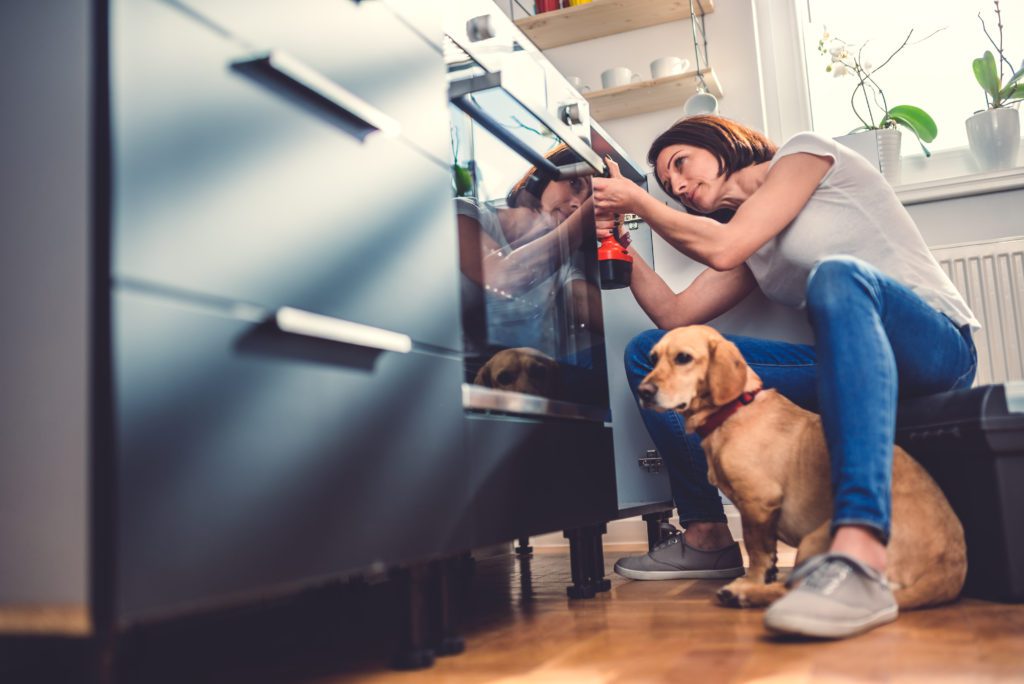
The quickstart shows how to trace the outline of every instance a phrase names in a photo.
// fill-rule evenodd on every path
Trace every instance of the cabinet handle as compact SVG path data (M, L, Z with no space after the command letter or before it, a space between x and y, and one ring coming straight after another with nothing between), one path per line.
M328 105L344 117L356 120L366 127L375 130L388 137L398 136L401 131L400 123L396 120L345 89L335 82L286 52L279 50L272 50L232 63L233 67L242 71L268 72L279 79L283 79L289 86Z
M275 321L279 329L289 333L382 350L407 353L413 348L411 338L407 335L336 318L289 307L280 307L275 314Z

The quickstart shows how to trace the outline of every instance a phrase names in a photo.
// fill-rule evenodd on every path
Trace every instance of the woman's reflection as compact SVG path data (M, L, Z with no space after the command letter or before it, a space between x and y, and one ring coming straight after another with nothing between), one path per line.
M472 198L456 198L463 282L467 352L482 354L502 348L530 348L539 355L574 364L590 353L590 334L600 322L599 293L592 269L580 248L594 242L594 220L589 176L553 181L538 176L533 166L508 192L505 207L495 207ZM545 155L555 166L579 162L579 157L562 144Z

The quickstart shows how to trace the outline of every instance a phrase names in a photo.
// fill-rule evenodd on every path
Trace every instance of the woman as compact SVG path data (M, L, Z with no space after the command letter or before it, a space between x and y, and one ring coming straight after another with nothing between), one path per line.
M884 579L890 519L891 466L897 399L970 386L975 372L976 355L971 335L980 325L928 250L916 226L880 173L859 155L827 138L808 133L798 134L778 148L760 133L718 116L700 116L680 120L652 143L648 158L663 189L689 209L689 214L670 208L620 176L594 180L594 203L600 219L626 212L638 213L660 236L689 257L709 267L680 293L674 293L636 254L631 288L638 302L660 329L636 336L626 351L627 374L633 391L651 368L647 353L668 328L706 322L734 307L757 286L773 301L806 310L815 338L814 346L729 336L764 382L803 407L820 413L830 454L834 500L833 535L830 551L812 575L767 610L765 623L777 631L807 613L830 620L846 636L896 619L896 603ZM647 428L668 464L685 537L682 543L664 545L643 556L622 559L616 567L644 579L742 575L740 556L729 532L717 491L707 482L705 458L695 435L685 435L681 416L642 411ZM706 216L724 210L735 212L726 224Z

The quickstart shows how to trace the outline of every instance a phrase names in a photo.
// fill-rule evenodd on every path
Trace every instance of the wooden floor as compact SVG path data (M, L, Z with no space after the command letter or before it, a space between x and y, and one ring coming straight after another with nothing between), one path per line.
M771 639L762 628L762 611L720 608L711 601L722 581L630 582L610 572L618 553L605 549L612 590L589 600L568 600L564 589L570 580L567 551L537 551L533 557L498 556L477 561L462 631L467 647L463 654L438 659L431 669L407 672L388 669L396 645L397 592L387 582L356 589L349 585L310 591L276 604L241 609L221 615L164 624L125 636L120 659L121 681L149 684L276 684L423 683L438 684L538 682L542 684L682 682L704 684L735 682L780 683L883 682L1024 682L1024 604L1001 604L969 599L941 608L904 614L897 622L856 638L833 643ZM81 675L91 656L80 639L0 638L0 682L87 682ZM792 552L780 554L780 565L792 564Z
M1024 605L1009 605L966 599L942 608L906 613L894 623L857 638L836 642L785 641L768 637L762 626L762 611L719 608L711 602L714 592L724 582L711 580L648 582L629 581L611 573L612 590L592 600L568 601L564 589L569 580L567 553L537 553L532 559L498 558L480 564L476 585L476 611L466 632L467 652L438 660L433 669L406 673L377 670L319 680L325 683L359 682L436 683L491 682L595 683L644 682L815 682L1024 682ZM615 557L606 558L609 571Z

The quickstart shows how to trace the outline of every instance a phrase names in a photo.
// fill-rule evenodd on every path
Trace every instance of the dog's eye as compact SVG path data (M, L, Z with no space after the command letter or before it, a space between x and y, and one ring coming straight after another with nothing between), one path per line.
M679 365L687 364L692 361L692 356L688 354L684 353L678 353L675 358L675 363Z
M649 356L650 362L651 360L652 365L657 365L658 361L658 353L654 352L652 352Z
M503 371L498 374L497 381L499 385L508 385L512 384L515 378L514 374L509 371Z

